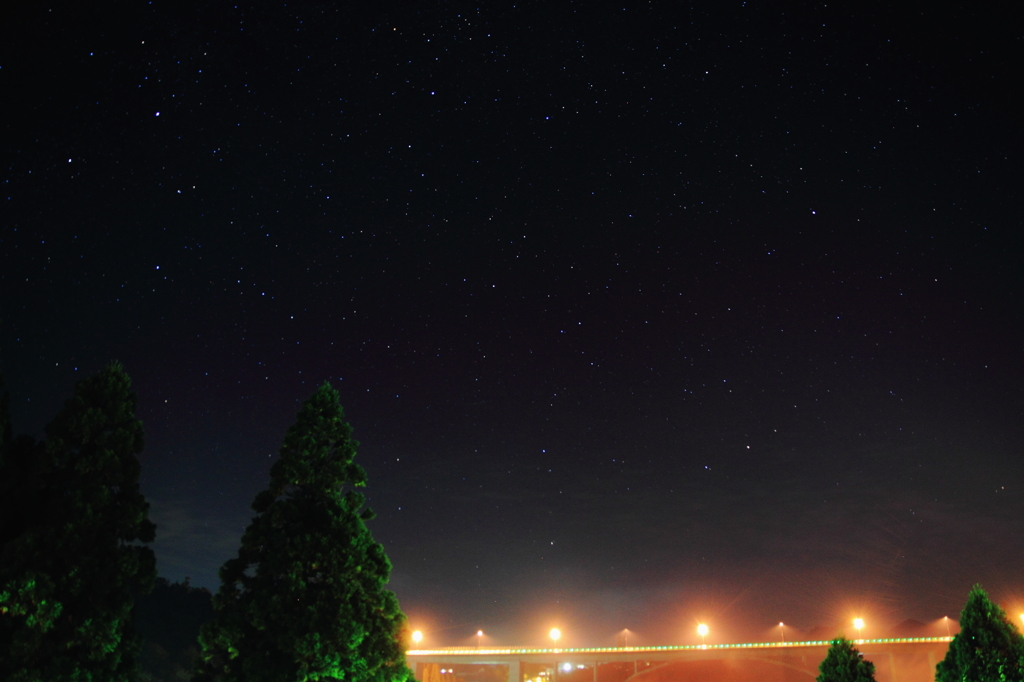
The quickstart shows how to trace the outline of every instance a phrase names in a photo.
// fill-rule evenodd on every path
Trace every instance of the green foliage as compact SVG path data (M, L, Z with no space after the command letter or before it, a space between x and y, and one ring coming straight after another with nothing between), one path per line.
M154 527L148 519L148 506L138 487L139 470L138 454L142 449L142 427L135 415L135 396L122 366L113 363L102 372L77 384L74 395L46 430L48 438L44 445L29 438L5 439L0 464L0 495L4 505L0 531L0 679L18 682L78 681L119 682L132 679L137 642L129 626L134 593L149 590L156 573L152 551L136 543L153 541Z
M1002 609L991 601L980 585L975 585L971 591L960 617L961 631L953 638L946 656L936 667L936 682L1024 682L1024 639Z
M354 461L357 444L344 417L337 392L325 383L304 403L280 450L280 459L273 465L269 488L257 495L252 507L258 513L244 533L238 555L221 568L222 586L214 600L215 620L201 631L202 661L195 679L207 682L304 682L338 680L365 682L395 682L411 680L399 636L405 620L394 594L385 589L392 567L381 545L374 541L364 522L373 516L364 506L364 497L351 488L365 486L366 474Z
M871 662L863 660L862 656L850 640L840 637L832 641L826 657L819 666L820 675L816 678L817 682L874 682L875 665Z

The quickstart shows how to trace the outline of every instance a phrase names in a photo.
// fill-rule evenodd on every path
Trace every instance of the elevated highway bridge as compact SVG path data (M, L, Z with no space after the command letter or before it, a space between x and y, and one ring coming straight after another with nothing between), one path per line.
M800 682L810 682L817 676L819 663L825 658L830 642L826 641L788 642L641 647L559 648L498 647L490 648L458 647L407 651L407 659L419 682ZM877 682L933 682L936 664L945 657L951 637L926 637L921 638L871 639L855 640L855 645L865 658L875 664Z

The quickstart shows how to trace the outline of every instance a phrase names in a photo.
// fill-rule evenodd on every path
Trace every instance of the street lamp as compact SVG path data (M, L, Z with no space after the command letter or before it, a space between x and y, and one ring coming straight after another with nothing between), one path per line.
M625 628L619 632L617 639L617 646L623 648L628 647L628 641L629 629Z
M480 648L481 644L481 639L483 635L484 634L482 630L478 630L476 634L477 640L477 648Z
M944 622L947 632L947 637L951 637L949 625L949 621L948 616L944 616ZM1024 619L1024 615L1022 615L1022 619Z
M562 632L557 628L552 628L549 633L549 637L556 643L560 639Z
M854 626L858 632L858 640L861 640L861 631L864 626L864 620L861 618L856 618L852 621Z
M423 632L417 630L412 633L411 637L414 643L419 644L423 639Z
M780 621L779 625L781 633L781 639L782 643L785 643L784 630L784 623Z
M708 634L709 630L708 626L702 623L698 625L697 631L702 638L702 648L706 647L705 640L706 635Z

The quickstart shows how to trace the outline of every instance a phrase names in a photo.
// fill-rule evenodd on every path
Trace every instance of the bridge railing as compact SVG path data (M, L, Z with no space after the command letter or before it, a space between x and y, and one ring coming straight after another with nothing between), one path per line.
M499 647L485 647L463 646L410 650L406 652L407 656L462 655L466 656L491 655L557 654L630 653L658 653L709 650L748 649L774 649L829 646L831 640L744 643L732 643L693 645L638 646L632 647L594 647L548 648L519 646ZM882 638L851 640L857 645L904 643L949 643L953 638L949 636L934 637Z

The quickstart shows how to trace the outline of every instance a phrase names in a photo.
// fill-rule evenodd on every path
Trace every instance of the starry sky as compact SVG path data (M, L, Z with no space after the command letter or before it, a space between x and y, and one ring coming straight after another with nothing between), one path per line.
M865 636L883 636L899 621L955 616L975 581L1010 608L1023 603L1024 525L1021 129L1011 98L1021 82L1020 37L1003 17L981 5L722 2L250 2L21 3L0 22L0 89L4 93L0 217L0 367L11 390L15 430L39 435L78 381L116 357L133 377L147 434L142 483L159 530L155 548L161 575L217 589L217 567L232 556L297 406L325 379L339 390L370 478L371 528L395 564L391 585L428 644L469 644L480 627L490 644L542 644L551 625L561 626L567 644L604 644L626 627L635 643L696 643L696 622L708 622L717 641L775 638L780 620L797 633L866 618Z

